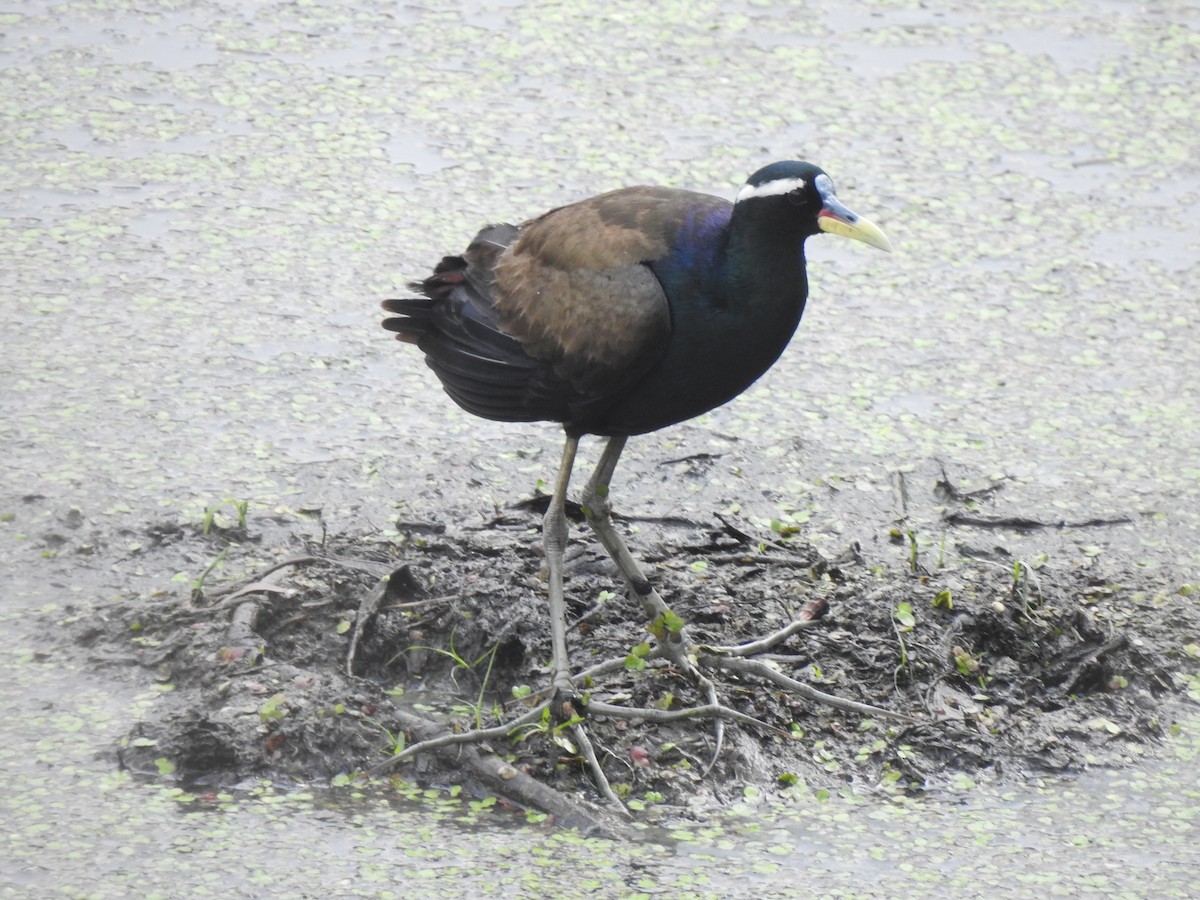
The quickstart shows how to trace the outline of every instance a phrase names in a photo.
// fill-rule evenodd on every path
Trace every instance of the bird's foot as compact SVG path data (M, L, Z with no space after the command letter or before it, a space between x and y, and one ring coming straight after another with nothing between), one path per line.
M549 693L551 715L558 724L573 723L584 720L587 713L586 700L577 689L569 673L562 671L555 671L552 676Z
M849 712L911 724L917 721L910 716L867 704L845 699L819 690L784 673L775 659L755 659L773 651L795 634L817 623L825 613L825 600L807 605L789 625L759 639L738 645L712 646L693 641L677 616L658 617L648 628L660 640L645 658L647 663L659 660L666 662L671 670L692 684L704 698L703 704L675 710L639 709L592 700L588 705L589 714L615 718L664 723L686 718L708 718L713 721L714 747L712 757L701 773L706 775L720 759L724 740L724 722L732 721L784 737L790 737L789 733L725 705L720 698L717 685L720 673L735 673L740 676L749 676L814 702ZM610 662L594 668L596 672L616 661ZM664 630L657 626L665 622L672 624Z

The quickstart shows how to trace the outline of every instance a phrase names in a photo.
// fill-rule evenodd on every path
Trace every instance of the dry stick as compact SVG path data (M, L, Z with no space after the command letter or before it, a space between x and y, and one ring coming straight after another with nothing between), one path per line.
M250 583L233 593L223 601L221 605L229 605L234 607L227 633L227 638L231 645L238 647L261 645L262 639L255 631L256 622L260 606L258 601L247 599L250 594L258 593L289 592L275 583L282 575L276 570L267 574L261 579Z
M461 733L448 733L428 738L410 746L381 763L367 770L367 775L375 775L417 754L442 747L463 744L480 743L493 738L502 739L509 737L514 729L540 718L543 710L550 704L547 700L522 716L502 726ZM604 773L588 735L577 722L571 730L590 768L599 791L613 807L628 816L627 810L613 791Z
M505 724L490 728L458 733L448 732L424 739L407 747L383 762L366 770L366 774L375 775L395 766L417 754L442 747L463 744L479 743L492 739L507 738L514 729L537 720L549 704L546 700L523 715ZM419 718L402 710L397 710L397 715L407 715ZM419 720L428 724L428 720Z
M387 611L398 610L414 610L432 606L445 604L455 600L459 600L467 595L461 593L456 594L442 595L436 597L419 600L393 604L384 607Z
M369 775L376 775L419 753L454 745L462 745L461 750L471 768L499 783L504 791L517 794L518 798L554 815L560 824L587 832L600 831L611 834L609 827L591 816L587 809L576 806L574 801L504 762L493 754L483 755L468 745L494 738L499 739L507 738L516 727L536 721L549 704L548 700L506 725L462 733L447 733L423 739L365 772ZM598 788L612 807L628 818L629 813L610 786L585 730L577 722L572 731L591 769ZM406 730L428 735L439 725L399 709L397 714Z
M804 619L794 621L787 626L758 640L739 645L712 647L700 647L701 650L717 655L736 657L744 657L757 655L767 652L797 633L818 623L820 619Z
M725 731L723 717L714 717L714 747L713 754L708 764L701 772L701 778L706 777L715 765L719 758L723 749ZM697 671L697 676L701 677L710 706L721 707L714 683L705 676L700 676Z
M227 639L231 645L240 647L257 639L258 644L263 640L258 637L254 630L259 610L259 605L256 601L243 599L236 605L227 630Z
M496 791L513 799L525 806L536 808L553 815L556 823L564 827L577 829L584 834L611 837L626 836L621 824L602 816L601 811L549 787L508 763L494 753L481 752L475 747L465 745L460 748L459 754L466 767L487 781ZM420 742L428 747L434 734L441 729L440 725L410 712L397 710L396 714L403 729L431 739Z
M358 646L368 623L374 616L387 592L388 584L387 580L381 580L372 591L367 594L360 603L356 616L347 651L345 666L346 675L354 677L354 664L357 653Z
M275 593L287 597L298 593L294 589L273 585L268 582L252 582L239 589L212 606L198 608L194 611L207 612L213 612L222 611L232 607L236 607L245 601L245 595L256 593Z
M631 815L625 806L613 791L598 759L586 729L578 722L571 726L571 731L580 747L592 773L593 779L598 789L612 807L625 816L630 817Z
M280 561L262 570L207 594L211 601L244 590L254 582L264 580L270 575L283 568L306 565L321 562L371 573L378 571L376 566L353 559L327 556L300 555Z
M208 595L211 600L224 597L229 594L235 593L250 583L266 579L266 577L279 570L286 567L311 564L322 560L322 558L309 555L304 555L290 558L279 562L259 572L212 592Z
M707 562L717 565L731 565L760 566L765 565L789 568L809 568L814 564L814 560L810 558L796 558L769 554L757 555L750 553L731 553L729 554L713 554L704 556Z
M625 669L626 657L617 657L599 663L587 669L581 671L572 677L573 682L578 682L583 683L589 678L593 678L608 674Z
M841 710L884 717L914 725L918 720L909 716L866 704L844 699L825 693L781 673L760 661L716 655L701 656L701 663L735 671L757 675L806 698Z
M789 733L724 705L717 703L671 711L634 707L626 707L593 701L588 706L589 712L614 718L639 719L658 724L701 717L711 717L717 720L727 719L770 731L789 738Z
M984 528L1010 528L1016 530L1059 529L1080 529L1132 524L1135 519L1128 517L1122 517L1109 519L1099 518L1076 521L1060 520L1056 522L1045 522L1027 517L1013 516L994 517L969 515L964 513L955 512L942 517L944 522L955 525Z
M799 614L793 622L781 629L760 639L740 645L700 648L704 651L726 656L743 657L762 654L778 645L800 631L812 626L821 621L813 610L813 604L811 601ZM880 588L865 596L864 602L872 604L886 596L890 589Z

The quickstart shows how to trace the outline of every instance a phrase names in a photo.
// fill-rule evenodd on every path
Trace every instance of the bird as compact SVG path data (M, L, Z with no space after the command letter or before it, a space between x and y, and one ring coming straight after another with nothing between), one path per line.
M560 422L565 434L563 453L542 526L548 581L552 683L556 696L574 694L566 640L563 557L568 537L566 499L580 438L588 434L608 439L580 501L587 520L642 605L665 655L688 668L686 631L643 573L611 519L609 485L628 438L659 430L706 413L741 394L777 361L800 322L808 294L804 241L822 232L842 236L891 252L890 242L880 227L842 205L830 176L812 162L776 161L754 172L732 199L672 187L640 186L622 188L553 209L520 224L490 224L481 229L463 254L444 257L427 278L408 284L417 296L384 300L384 327L404 343L415 344L453 401L471 414L503 422Z

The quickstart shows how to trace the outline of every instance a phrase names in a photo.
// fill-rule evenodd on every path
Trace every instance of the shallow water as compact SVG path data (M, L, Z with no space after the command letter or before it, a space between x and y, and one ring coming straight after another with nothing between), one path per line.
M104 3L27 3L2 17L7 135L0 220L3 450L0 735L8 787L1 798L0 893L13 896L414 896L455 889L474 895L794 896L799 883L825 896L1028 895L1184 896L1195 879L1196 721L1187 720L1161 761L1064 782L968 787L920 802L869 795L768 805L755 799L707 832L690 824L674 843L622 846L513 825L510 813L463 814L463 804L358 797L312 785L284 791L261 785L211 800L120 777L111 749L154 702L155 686L130 668L86 666L35 611L183 588L208 561L181 558L174 569L147 567L139 553L149 523L196 520L225 498L248 499L261 527L314 528L295 511L320 509L329 528L352 531L393 518L470 522L532 489L558 458L554 429L478 422L452 410L418 359L378 333L376 304L494 218L514 219L621 183L662 182L727 194L762 161L799 154L822 162L851 206L886 227L898 247L891 257L826 241L810 248L811 310L780 366L732 406L632 445L622 469L625 508L648 516L738 506L769 521L784 507L806 509L818 540L879 542L897 517L890 473L909 467L928 515L936 505L923 476L941 463L972 485L1009 475L999 511L1056 521L1132 516L1131 526L1006 537L1012 547L1198 581L1200 485L1194 308L1200 289L1200 177L1194 157L1196 7L1044 8L1036 3L912 8L897 4L607 6L604 14L515 3L476 9L372 3L133 10ZM721 456L704 493L663 474L661 461L707 451Z

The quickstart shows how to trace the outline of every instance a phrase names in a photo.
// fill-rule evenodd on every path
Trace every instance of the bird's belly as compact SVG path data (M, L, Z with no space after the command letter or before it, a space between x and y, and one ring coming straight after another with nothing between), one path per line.
M729 344L704 348L693 347L691 352L670 352L617 402L598 414L593 422L578 429L582 432L604 435L635 435L649 432L699 416L735 398L757 380L777 359L794 331L794 327L775 336L775 340L757 342L749 349Z

